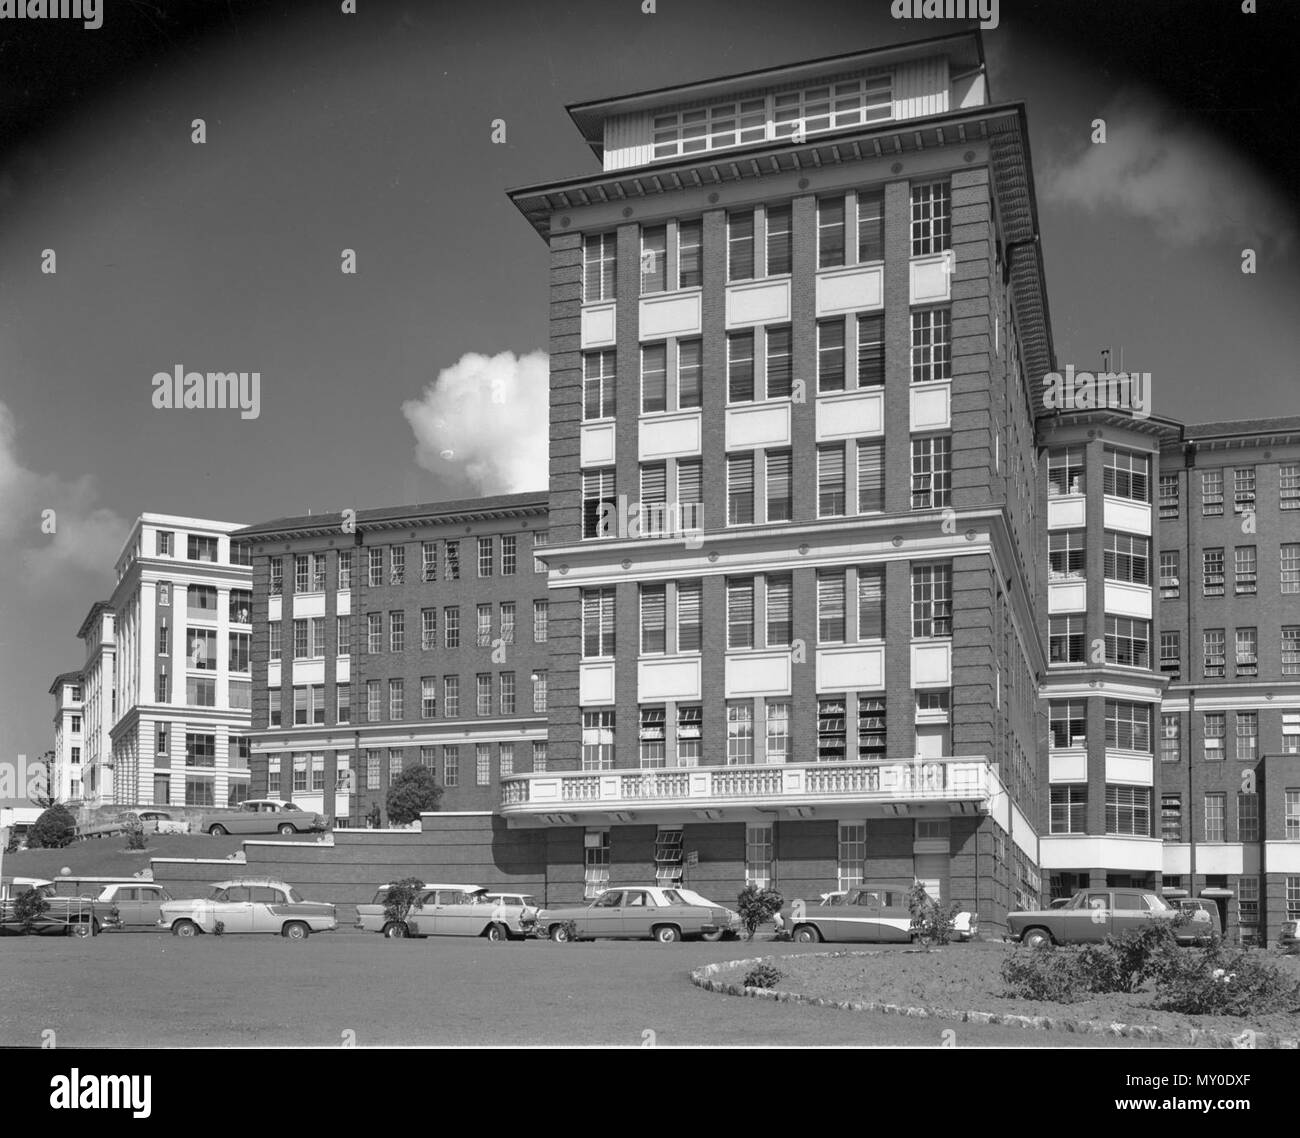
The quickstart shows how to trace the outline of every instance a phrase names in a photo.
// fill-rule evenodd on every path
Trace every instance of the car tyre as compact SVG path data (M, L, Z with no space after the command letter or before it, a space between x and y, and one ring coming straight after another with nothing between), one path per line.
M721 940L725 934L725 930L720 929L707 933L701 933L701 939L708 942L716 942Z
M657 941L664 944L677 942L682 939L682 935L680 931L676 926L668 925L662 925L654 929L654 936Z
M179 920L174 923L171 930L174 936L187 937L195 937L200 931L198 927L193 921L187 920Z
M382 930L382 934L385 938L396 939L407 938L409 934L407 927L403 922L393 921L386 924Z
M796 942L801 943L819 943L822 939L820 932L815 926L809 925L800 925L795 928L792 939Z
M293 835L296 831L294 825L291 823L284 823L278 826L278 832L282 835Z
M1022 936L1022 944L1031 948L1038 948L1051 947L1053 942L1052 936L1047 930L1039 928L1027 930Z
M310 934L310 929L306 923L295 921L285 924L282 930L282 936L287 939L292 940L306 940Z
M92 918L89 920L79 920L73 923L69 927L69 935L80 938L86 938L98 935L99 931L98 922Z
M498 923L494 923L487 926L482 935L488 940L494 942L504 941L508 939L508 929L503 925Z
M568 943L572 939L567 928L564 925L558 924L551 927L548 932L549 939L556 943Z
M228 830L223 826L219 824L213 824L208 831L209 835L216 837L228 835Z

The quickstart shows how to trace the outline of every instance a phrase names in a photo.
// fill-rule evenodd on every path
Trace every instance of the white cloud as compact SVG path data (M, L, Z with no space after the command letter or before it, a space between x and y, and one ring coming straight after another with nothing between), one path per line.
M1160 237L1170 245L1187 246L1208 241L1230 241L1235 245L1252 248L1289 246L1295 236L1294 221L1285 203L1241 158L1206 132L1171 113L1169 109L1135 92L1122 92L1097 117L1106 120L1106 143L1088 143L1070 158L1048 162L1043 180L1044 199L1081 206L1088 210L1115 209L1151 223Z
M456 364L444 369L418 400L407 400L401 408L415 434L417 463L432 472L464 478L481 494L510 493L545 489L548 483L549 422L548 418L549 362L546 352L535 351L519 357L508 351L492 357L468 352Z
M17 424L11 410L0 401L0 517L5 518L5 553L21 555L25 581L42 588L58 582L69 572L90 572L110 576L129 527L127 521L110 509L96 505L98 493L93 480L87 476L68 481L52 474L39 474L24 467L17 457Z

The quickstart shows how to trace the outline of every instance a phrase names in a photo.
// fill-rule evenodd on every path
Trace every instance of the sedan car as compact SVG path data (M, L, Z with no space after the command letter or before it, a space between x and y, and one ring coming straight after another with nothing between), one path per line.
M704 934L702 939L710 941L720 940L724 937L736 937L743 931L743 925L739 914L735 911L710 900L695 891L683 887L675 886L676 891L687 903L719 910L727 914L727 921L726 926L715 933Z
M112 927L125 931L154 931L158 928L162 905L173 900L169 892L157 884L137 880L106 885L96 898L96 902L116 909L119 921Z
M812 906L800 901L793 902L789 919L793 939L801 943L834 942L909 942L913 939L912 920L907 891L894 886L878 885L861 885L850 889L823 894L819 905ZM972 913L965 911L956 914L953 940L969 940L976 934L978 921Z
M674 888L651 887L609 888L587 904L543 909L537 919L538 934L559 942L575 939L655 939L665 944L689 937L704 937L726 929L730 924L728 911L722 908L691 904Z
M412 909L407 921L407 934L412 937L443 936L461 936L482 937L489 940L521 939L533 933L538 909L509 901L506 894L490 894L486 889L474 886L450 886L436 885L424 894L418 906Z
M215 883L206 898L168 901L161 904L158 926L170 929L174 935L187 936L215 932L220 921L222 933L277 933L289 939L304 939L312 932L338 929L335 905L328 903L306 901L293 887L274 879L249 877Z
M295 803L269 799L250 799L241 804L239 810L203 817L197 829L210 835L278 833L285 835L299 833L325 831L328 822L322 814L304 811Z
M131 826L133 822L138 822L144 833L181 834L189 832L188 823L182 820L173 819L167 811L153 809L123 811L115 820L77 828L77 837L81 839L109 837L125 833Z

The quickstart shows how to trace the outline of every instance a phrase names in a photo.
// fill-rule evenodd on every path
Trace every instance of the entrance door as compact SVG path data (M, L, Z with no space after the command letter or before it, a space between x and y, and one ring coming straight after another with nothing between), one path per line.
M170 805L170 774L156 774L154 776L154 804L161 806Z
M941 853L914 854L914 875L924 886L928 894L936 901L941 901L941 886L942 878L948 868L949 856Z

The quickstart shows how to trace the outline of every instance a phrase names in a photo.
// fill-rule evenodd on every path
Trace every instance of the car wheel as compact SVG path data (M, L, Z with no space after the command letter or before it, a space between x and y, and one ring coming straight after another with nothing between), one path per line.
M654 931L654 937L660 943L673 943L681 940L681 932L677 927L669 925L658 926Z
M305 940L310 934L310 930L307 924L300 922L289 922L282 928L282 936L287 939L296 940Z
M172 925L172 935L184 937L195 937L200 931L197 925L193 922L189 920L179 920Z
M793 940L799 943L819 943L822 939L821 934L815 926L809 925L801 925L795 928L793 935Z
M278 828L278 832L282 835L291 835L295 833L295 826L291 823L283 823Z
M556 943L567 943L572 939L567 928L563 925L553 925L549 930L549 936L550 940Z
M1031 948L1052 947L1052 936L1046 929L1036 928L1023 933L1022 944Z
M707 933L701 933L701 939L708 942L716 942L721 940L725 934L725 930L720 929Z
M401 922L394 921L385 925L382 931L383 937L394 939L407 938L409 935L406 925Z
M503 941L508 939L508 930L501 924L494 923L487 926L482 935L488 940L494 942Z
M210 836L218 837L219 836L227 836L228 832L224 826L218 824L214 824L209 828L208 832Z
M69 934L79 938L87 938L98 934L99 930L98 923L93 918L90 920L80 920L75 922L69 926Z

